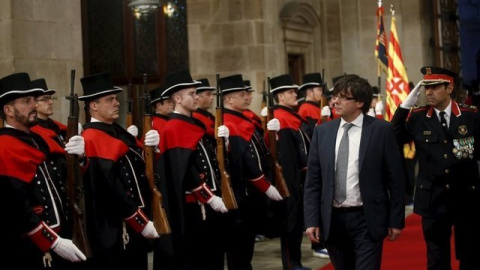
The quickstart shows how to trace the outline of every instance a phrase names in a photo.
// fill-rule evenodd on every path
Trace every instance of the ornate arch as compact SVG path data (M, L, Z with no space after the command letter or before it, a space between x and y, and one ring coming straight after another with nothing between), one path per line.
M300 73L305 72L318 71L319 67L316 66L318 61L314 58L320 55L320 22L319 16L311 5L304 3L300 3L290 2L284 6L280 13L280 20L284 35L284 39L285 53L287 57L291 55L298 55L303 57L304 65L304 69ZM293 74L295 78L297 76Z

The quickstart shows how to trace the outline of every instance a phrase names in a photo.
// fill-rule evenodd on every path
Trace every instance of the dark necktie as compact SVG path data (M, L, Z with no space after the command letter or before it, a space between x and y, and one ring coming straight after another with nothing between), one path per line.
M341 139L337 155L336 181L335 186L335 199L337 203L341 204L345 201L346 197L346 180L348 164L349 145L348 130L354 125L351 123L347 123L343 125L344 133Z
M448 132L448 127L447 122L445 116L446 113L443 111L442 111L438 114L440 114L440 122L442 126L442 127L447 134Z

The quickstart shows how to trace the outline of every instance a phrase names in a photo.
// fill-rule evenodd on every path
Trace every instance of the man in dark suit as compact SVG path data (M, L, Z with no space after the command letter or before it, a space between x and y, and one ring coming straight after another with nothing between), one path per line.
M403 102L397 109L392 120L399 143L407 143L413 139L419 164L419 171L416 181L413 212L422 216L422 223L423 233L427 248L427 269L451 269L451 237L453 228L455 240L455 254L460 263L460 269L480 269L480 262L477 257L480 252L480 236L477 231L480 226L479 218L480 210L480 185L479 168L477 162L480 158L480 142L480 116L476 107L457 103L451 98L455 83L456 74L449 70L437 67L426 66L421 69L424 76L422 81L414 88ZM422 85L424 85L427 105L419 107L414 107Z
M364 79L356 75L346 75L335 84L333 92L334 106L341 118L332 120L316 127L311 143L304 194L304 211L306 232L309 239L314 243L324 241L336 270L357 269L380 269L382 256L383 240L388 235L390 240L395 240L401 233L405 221L403 172L400 153L396 147L397 144L393 128L386 121L366 115L372 99L371 85Z

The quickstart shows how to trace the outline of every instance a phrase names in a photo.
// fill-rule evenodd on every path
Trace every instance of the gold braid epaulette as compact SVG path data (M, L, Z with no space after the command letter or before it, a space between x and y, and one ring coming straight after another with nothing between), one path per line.
M475 105L471 105L459 103L460 104L458 104L461 109L464 109L469 110L475 112L477 111L477 107Z
M411 108L411 112L415 112L427 110L429 106L415 106Z

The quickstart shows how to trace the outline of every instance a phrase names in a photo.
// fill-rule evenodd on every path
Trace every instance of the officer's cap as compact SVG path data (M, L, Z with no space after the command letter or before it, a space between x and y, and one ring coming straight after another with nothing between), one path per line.
M423 77L422 85L429 85L442 84L449 83L453 84L455 79L457 75L455 72L443 68L430 66L426 66L421 68L421 73L424 74L424 79Z

